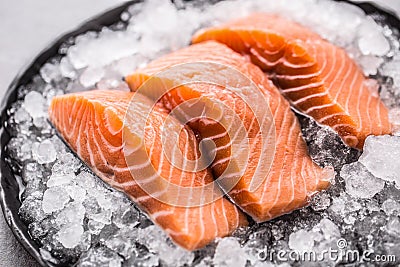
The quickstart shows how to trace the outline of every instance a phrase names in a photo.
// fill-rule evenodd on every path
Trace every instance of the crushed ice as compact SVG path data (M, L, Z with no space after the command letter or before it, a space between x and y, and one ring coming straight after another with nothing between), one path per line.
M400 241L400 137L386 136L368 138L362 155L346 147L331 130L317 125L307 118L301 118L303 132L314 161L323 166L332 165L337 172L335 185L312 198L310 206L272 221L238 229L233 236L217 240L205 248L195 252L188 252L174 245L160 229L152 224L127 197L104 184L82 164L56 134L47 120L47 109L52 97L68 92L87 90L93 87L104 89L119 88L126 89L120 78L162 54L186 46L192 33L199 28L216 24L257 11L280 13L309 27L333 43L344 48L360 65L366 75L378 80L382 86L373 88L391 109L390 118L400 134L400 47L396 30L382 24L382 18L366 16L362 10L349 4L324 0L278 1L253 0L249 1L234 0L202 5L174 1L176 6L168 1L149 0L132 6L120 16L122 22L99 32L88 32L70 40L60 48L61 58L44 64L31 84L19 88L19 100L9 110L9 127L13 136L7 147L13 169L20 173L25 186L19 211L31 234L41 247L40 252L44 259L55 264L71 264L77 262L77 266L277 266L284 267L300 263L271 260L266 252L279 250L318 251L336 247L338 239L344 238L352 249L371 250L375 253L396 255L400 260L398 245ZM312 266L325 266L332 262L322 262Z

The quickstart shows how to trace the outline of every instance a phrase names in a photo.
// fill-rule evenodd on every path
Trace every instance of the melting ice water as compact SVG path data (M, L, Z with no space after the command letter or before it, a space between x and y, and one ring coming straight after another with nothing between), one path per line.
M377 254L394 254L400 261L400 219L400 137L385 136L368 138L362 155L358 161L359 153L346 147L332 130L319 126L307 119L301 118L303 134L309 146L311 156L319 165L333 165L337 172L336 182L327 192L323 192L311 200L311 206L269 222L238 229L233 236L217 240L205 248L195 252L188 252L174 245L160 229L152 224L127 197L104 184L78 160L58 137L47 121L47 108L53 97L64 93L90 89L94 87L104 89L117 88L126 89L120 78L162 54L187 45L193 32L200 27L212 25L256 11L280 13L311 28L335 44L344 48L360 64L366 75L371 75L381 81L380 95L391 109L391 120L400 127L400 53L396 30L381 25L362 11L352 5L325 0L277 1L257 0L247 1L231 0L211 5L185 4L176 0L176 6L167 1L149 0L131 7L120 16L123 23L97 33L88 32L63 45L60 50L61 59L46 63L31 83L19 89L19 100L9 110L9 127L13 137L7 147L14 171L20 173L25 184L20 214L27 224L31 235L41 246L40 252L43 258L54 263L75 263L79 266L278 266L302 265L300 261L283 262L267 256L267 251L290 250L320 252L328 248L336 249L336 240L343 238L347 240L349 249L370 250ZM311 266L326 266L333 263L328 260Z

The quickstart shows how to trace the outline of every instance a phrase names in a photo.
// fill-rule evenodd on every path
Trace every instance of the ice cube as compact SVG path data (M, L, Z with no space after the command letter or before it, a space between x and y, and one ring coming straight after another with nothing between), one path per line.
M29 114L25 109L24 107L20 107L15 113L14 115L14 119L16 123L21 123L26 122L31 120L31 118Z
M44 110L45 103L45 99L43 97L40 93L35 91L31 91L25 96L24 100L23 105L25 109L30 115L33 118L46 116L46 112Z
M107 248L102 246L98 247L96 247L92 248L82 255L79 260L78 265L78 266L87 267L103 266L114 267L121 267L122 265L123 260L118 254Z
M65 148L65 145L61 143L61 147L56 147L56 148L59 152L58 158L56 162L53 166L52 169L52 173L55 174L68 174L77 172L80 167L82 166L81 161L77 158L71 153L62 153L62 149Z
M37 117L33 119L33 124L34 126L42 131L42 133L47 132L49 132L51 129L51 127L46 118L42 117Z
M60 210L69 202L70 198L67 192L64 188L60 187L53 187L48 189L44 192L43 199L42 207L44 212L47 213L52 213L52 212Z
M89 171L83 170L76 176L75 182L79 185L86 189L93 188L96 186L96 180L97 178L92 174Z
M96 88L100 90L105 90L116 89L121 84L121 80L113 79L103 79L96 84ZM121 77L120 75L119 77Z
M391 216L386 226L386 229L389 234L395 237L400 238L400 220L398 216Z
M134 226L138 224L139 222L139 214L138 212L132 205L128 204L122 204L116 211L113 215L113 216L112 220L114 224L120 228L123 228L129 226Z
M302 229L301 229L296 232L290 234L289 239L289 247L293 250L300 252L307 251L312 251L312 250L314 246L315 238L319 236L315 233Z
M43 65L43 66L40 70L40 74L44 81L48 83L49 83L52 81L59 79L61 76L61 75L58 64L47 63Z
M43 167L37 163L35 162L30 162L32 163L27 163L23 168L22 176L23 180L27 183L32 181L37 180L43 179Z
M84 230L82 225L77 223L73 223L75 224L69 224L62 227L58 233L58 239L62 245L66 248L73 248L77 246L80 243Z
M374 176L382 179L386 181L395 182L396 186L400 188L400 137L392 136L384 135L386 136L371 136L367 137L364 147L364 151L359 160Z
M111 197L109 194L102 190L104 188L99 187L97 188L88 192L91 196L94 196L96 200L100 207L104 210L111 210L112 207L114 207L116 206L111 203Z
M152 225L143 229L139 229L138 236L138 241L143 243L150 251L156 253L161 261L165 263L167 266L172 265L180 266L187 265L191 264L194 258L194 254L193 253L178 247L169 240L164 232L157 226Z
M371 18L364 21L360 28L359 33L358 46L361 52L365 55L370 55L383 56L390 51L390 45L383 33L383 31L377 23Z
M135 246L133 242L133 241L128 238L129 237L131 233L129 232L127 233L118 233L106 239L104 243L105 245L106 246L126 259L133 257L135 258Z
M331 200L329 194L325 192L321 192L312 197L311 206L314 211L320 211L325 210L330 206L331 202Z
M65 144L63 142L57 135L54 135L50 138L49 138L53 144L58 154L59 154L58 157L61 161L63 161L72 153L67 153L67 148ZM72 162L74 162L79 161L80 160L73 156L74 159L71 160L71 162L67 162L67 164L72 164Z
M313 231L320 231L325 239L326 240L331 240L331 239L340 237L341 235L340 231L338 227L335 223L330 220L326 218L323 218L313 229Z
M145 65L149 60L141 54L136 54L129 57L123 58L115 62L111 65L112 70L116 72L122 77L130 74L135 70Z
M362 57L358 59L358 61L362 68L365 75L368 76L372 75L376 75L378 71L378 69L382 64L384 61L385 60L381 57L373 56L369 55L367 56L362 56Z
M50 252L42 248L39 249L41 257L45 260L52 263L57 264L59 264L59 261L53 257L52 256Z
M195 266L197 267L210 267L214 265L212 265L213 261L211 257L208 256L204 258L200 261L200 263Z
M100 68L87 68L81 75L79 80L82 85L87 88L92 87L99 81L102 79L105 73L104 68Z
M83 202L86 198L86 190L83 188L74 184L72 184L68 186L67 185L66 189L70 197L75 201L79 202Z
M90 232L89 231L85 231L82 235L82 237L79 246L81 251L88 251L90 248L92 244L92 236Z
M228 237L221 239L218 243L214 256L213 260L215 266L227 266L225 267L232 266L246 266L247 256L236 239L232 237Z
M96 235L100 234L105 225L106 224L99 222L95 220L91 220L91 218L88 222L88 228L90 233Z
M355 162L347 165L344 165L340 173L341 177L344 178L346 185L346 192L353 197L358 198L371 198L382 190L386 183L382 180L373 176L367 169L366 167L359 162Z
M102 67L111 63L111 62L133 54L137 51L137 46L134 45L137 43L137 34L135 33L124 31L112 31L108 29L105 29L97 35L100 38L94 38L97 34L89 32L76 39L76 44L68 49L67 56L69 60L75 69L81 69L87 67L91 67L95 68Z
M43 180L37 179L36 179L27 183L25 186L23 194L23 198L25 198L25 197L35 193L40 193L42 196L46 188L46 187L42 181Z
M62 76L67 78L74 79L77 75L77 74L68 57L65 57L61 59L59 67L60 68L60 72Z
M345 217L345 215L352 214L356 213L358 211L362 208L361 204L354 199L350 197L347 193L341 193L340 196L332 198L332 203L329 209L331 211L336 214L342 216L340 217Z
M46 87L44 94L44 98L45 97L47 101L46 100L47 105L51 105L50 104L52 100L55 96L63 95L64 94L63 90L54 88L53 87L49 85L50 86Z
M105 225L107 225L111 223L112 212L109 210L101 210L100 212L92 214L88 214L88 217L93 220L101 223Z
M395 99L393 100L397 100L399 99L400 87L400 74L399 69L400 59L396 60L390 61L384 64L382 68L382 74L389 77L392 81L393 86L389 87L387 83L383 84L383 87L391 89L390 91L394 97Z
M53 187L57 186L66 185L72 182L72 181L75 177L75 175L73 174L64 174L57 175L59 174L54 174L52 175L51 175L49 180L47 182L47 186L49 187Z
M400 215L400 204L398 201L391 199L387 199L382 205L382 210L388 215Z
M35 159L36 159L38 163L43 164L51 163L55 161L57 156L57 152L51 140L47 139L39 143L34 143L32 151Z
M42 201L38 196L37 194L32 194L25 199L19 209L19 214L24 221L30 223L35 221L39 221L43 220L46 216L42 208Z
M61 226L69 225L74 224L83 224L83 221L85 216L85 212L86 212L85 208L81 203L77 202L71 202L61 211L57 214L55 219L57 224Z

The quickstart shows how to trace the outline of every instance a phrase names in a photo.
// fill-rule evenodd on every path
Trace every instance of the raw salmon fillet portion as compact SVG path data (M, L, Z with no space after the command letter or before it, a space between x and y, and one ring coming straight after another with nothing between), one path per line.
M186 101L197 98L207 103L219 101L234 111L242 121L248 136L250 151L249 162L237 185L227 193L237 205L257 222L266 221L307 205L310 196L328 187L333 173L331 168L323 169L313 163L307 152L307 147L302 137L299 124L288 103L260 69L226 46L216 42L210 41L188 47L160 58L133 74L125 78L133 92L137 90L154 99L155 87L172 82L162 77L164 72L171 66L181 66L181 72L173 69L171 77L178 84L186 78L205 76L206 80L212 76L231 85L237 86L237 90L248 96L256 95L256 92L237 84L237 75L231 75L228 69L232 68L246 76L256 85L255 90L258 90L267 101L265 104L258 98L252 99L252 103L248 103L224 86L207 83L195 83L179 86L163 95L160 101L164 107L171 111ZM211 167L215 177L219 177L224 172L227 163L232 159L230 137L226 129L216 122L201 117L193 121L189 121L188 125L203 138L210 138L216 145L216 155ZM250 105L264 109L270 108L272 117L266 118L271 120L274 124L265 137L260 131L263 121L256 119L253 111L248 107ZM257 165L269 164L267 160L271 160L269 169L260 186L254 191L251 187L252 179L256 174ZM266 160L260 157L263 147L261 142L274 143L276 148ZM199 71L184 63L211 62L209 70ZM211 67L216 63L220 65L215 68Z
M209 170L194 172L188 172L174 167L164 157L161 148L161 133L164 121L167 115L164 109L157 107L153 109L148 118L143 118L142 110L154 105L148 98L139 95L140 103L132 109L128 108L134 94L129 92L96 90L54 97L49 108L50 119L61 135L82 160L104 181L113 187L124 192L147 213L154 222L167 232L174 242L186 249L193 250L204 246L216 238L228 235L238 227L248 224L245 215L227 200L222 197L211 203L201 206L186 207L169 205L154 198L141 188L136 182L149 177L137 177L133 180L131 169L136 168L145 175L145 167L128 165L124 153L124 146L136 139L143 142L152 164L161 177L172 183L185 187L195 187L213 182L213 178ZM184 127L178 135L178 147L186 157L192 160L198 158L197 141L195 135L188 127ZM146 129L142 137L132 130L140 119L146 119ZM153 188L164 190L163 185L153 181ZM171 127L177 126L179 129L181 124L176 120L172 120Z
M247 56L255 64L267 72L283 94L298 111L315 119L318 123L329 126L340 135L343 141L348 145L355 148L362 149L366 137L370 135L391 134L391 125L388 118L388 110L381 101L376 90L371 90L371 86L359 67L347 54L344 50L329 43L313 32L303 26L281 17L274 15L258 13L220 26L201 30L194 35L192 42L197 43L209 40L214 40L225 44L234 50Z

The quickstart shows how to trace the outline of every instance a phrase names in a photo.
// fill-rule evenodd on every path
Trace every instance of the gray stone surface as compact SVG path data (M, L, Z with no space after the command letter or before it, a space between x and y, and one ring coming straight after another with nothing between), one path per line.
M15 0L11 1L1 0L0 3L0 98L2 98L6 89L21 68L26 64L48 44L58 36L78 25L91 16L124 1L120 0L60 0L56 1L48 0ZM5 222L3 216L0 216L0 267L34 267L38 266L15 239ZM388 8L395 10L400 14L400 1L396 0L375 0ZM362 2L362 0L353 0L357 2Z

